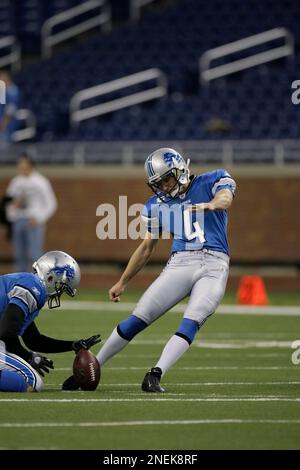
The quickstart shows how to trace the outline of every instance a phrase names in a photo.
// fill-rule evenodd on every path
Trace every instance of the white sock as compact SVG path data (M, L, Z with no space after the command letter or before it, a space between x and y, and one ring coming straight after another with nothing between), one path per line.
M189 343L184 339L176 335L173 335L166 345L164 349L158 362L155 367L161 368L162 372L162 377L166 373L169 368L180 358L189 347Z
M121 337L118 333L116 328L115 328L101 349L96 356L98 361L100 364L100 366L103 366L105 362L124 348L126 347L129 342Z

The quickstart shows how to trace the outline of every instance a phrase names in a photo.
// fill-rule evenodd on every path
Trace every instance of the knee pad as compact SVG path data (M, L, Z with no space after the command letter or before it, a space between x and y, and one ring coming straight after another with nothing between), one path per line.
M195 336L199 329L199 325L196 321L184 318L179 328L175 334L178 336L182 337L184 339L190 344L193 342Z
M11 370L3 370L1 371L0 372L0 391L11 392L26 392L27 390L28 384L24 377L19 373L15 371Z
M117 327L117 331L119 335L120 336L124 339L128 341L131 341L136 334L143 330L148 326L144 321L133 315L130 315L127 319L120 323Z

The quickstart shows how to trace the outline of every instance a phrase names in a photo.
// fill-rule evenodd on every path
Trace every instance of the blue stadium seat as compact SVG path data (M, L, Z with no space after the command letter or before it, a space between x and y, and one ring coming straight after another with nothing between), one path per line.
M252 6L236 0L201 2L197 0L178 0L175 4L146 12L140 22L122 24L110 34L94 37L70 50L60 52L50 60L26 66L15 78L21 89L25 105L37 113L39 138L62 138L62 129L66 139L107 140L163 139L238 138L298 138L299 109L291 103L291 82L300 76L300 57L296 49L296 56L244 71L212 82L208 88L198 84L198 59L207 49L278 26L285 26L294 33L297 46L300 42L298 23L300 4L291 0L284 3L279 0L249 0ZM69 102L74 93L81 89L121 77L154 66L162 69L168 77L168 97L81 123L77 130L71 130L68 125ZM68 7L78 4L79 0L54 0L50 2L41 2L37 0L24 0L20 4L18 21L14 25L10 1L0 0L0 28L4 20L10 29L19 28L19 33L34 41L45 18ZM219 117L232 125L233 130L226 133L209 133L205 128L211 117ZM128 2L112 1L115 11L125 9L119 18L121 24ZM121 91L112 96L123 96L127 92ZM140 91L138 86L132 90Z

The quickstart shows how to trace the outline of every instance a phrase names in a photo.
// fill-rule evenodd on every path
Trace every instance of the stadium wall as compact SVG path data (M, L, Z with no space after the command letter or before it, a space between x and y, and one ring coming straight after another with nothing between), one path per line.
M96 209L100 204L107 203L114 205L118 216L119 195L128 195L128 207L135 203L144 203L151 194L139 169L118 169L98 166L97 168L57 169L44 168L40 170L51 179L58 201L58 211L48 224L46 250L59 249L68 252L81 262L113 264L124 264L140 241L127 239L99 240L96 235L96 227L101 218L96 216ZM246 264L259 267L261 265L300 265L299 235L300 231L300 216L298 203L300 192L300 176L294 173L286 175L282 171L272 175L262 172L252 175L231 171L237 182L237 195L230 210L229 237L232 264ZM152 261L158 263L164 263L169 255L170 241L160 241ZM3 227L0 231L0 259L7 261L11 260L11 246L5 238ZM4 192L12 173L11 168L0 175L0 196ZM287 286L296 289L299 279L286 282ZM272 285L280 284L277 276ZM127 217L128 223L135 217ZM127 211L123 209L123 218ZM92 278L87 284L92 285Z

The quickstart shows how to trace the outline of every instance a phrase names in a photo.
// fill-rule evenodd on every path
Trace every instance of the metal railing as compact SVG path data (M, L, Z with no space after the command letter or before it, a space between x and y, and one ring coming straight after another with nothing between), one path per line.
M131 20L136 21L137 21L140 19L141 15L141 11L143 7L149 4L154 2L156 0L131 0L130 3L130 16Z
M262 33L247 37L240 40L229 43L219 47L208 50L199 58L199 71L201 83L206 84L210 81L239 71L262 64L287 56L294 54L294 39L292 33L285 28L276 28ZM231 54L238 52L273 41L278 39L284 39L285 43L270 50L253 54L245 58L232 61L226 64L216 66L211 68L211 62L217 59L222 58Z
M0 69L4 67L11 66L13 70L19 70L21 66L21 51L20 46L15 36L6 36L0 39L0 52L9 49L11 50L7 53L1 54L0 61Z
M17 130L13 133L12 138L13 142L19 142L31 139L36 136L36 120L35 116L31 110L27 109L18 109L15 116L19 121L25 122L25 127L22 129Z
M70 102L70 115L71 123L74 125L81 121L95 117L121 109L151 100L159 98L167 94L167 80L165 75L160 69L152 68L95 86L77 92L72 98ZM143 91L132 93L120 98L116 98L100 104L80 109L83 102L90 99L102 96L106 94L127 88L152 80L156 80L157 84L153 87Z
M235 165L251 165L255 166L266 165L270 168L287 168L292 164L294 169L296 164L300 171L300 139L290 139L286 140L230 140L216 141L212 140L190 141L137 141L73 142L61 142L31 143L26 146L33 156L37 163L54 164L88 165L95 164L128 165L142 165L146 157L157 148L164 147L171 147L176 149L184 156L191 159L192 165L208 165L228 168ZM0 152L0 163L13 163L21 150L24 150L24 144L15 144L9 146L5 152Z
M42 58L51 58L53 46L58 44L89 30L96 27L101 26L108 28L111 26L111 11L109 3L105 0L90 0L56 15L46 20L42 27L41 35L42 37ZM77 25L65 28L64 30L57 33L53 33L53 29L57 26L62 24L83 14L90 12L96 9L101 9L98 13L93 15L92 18L82 21Z

